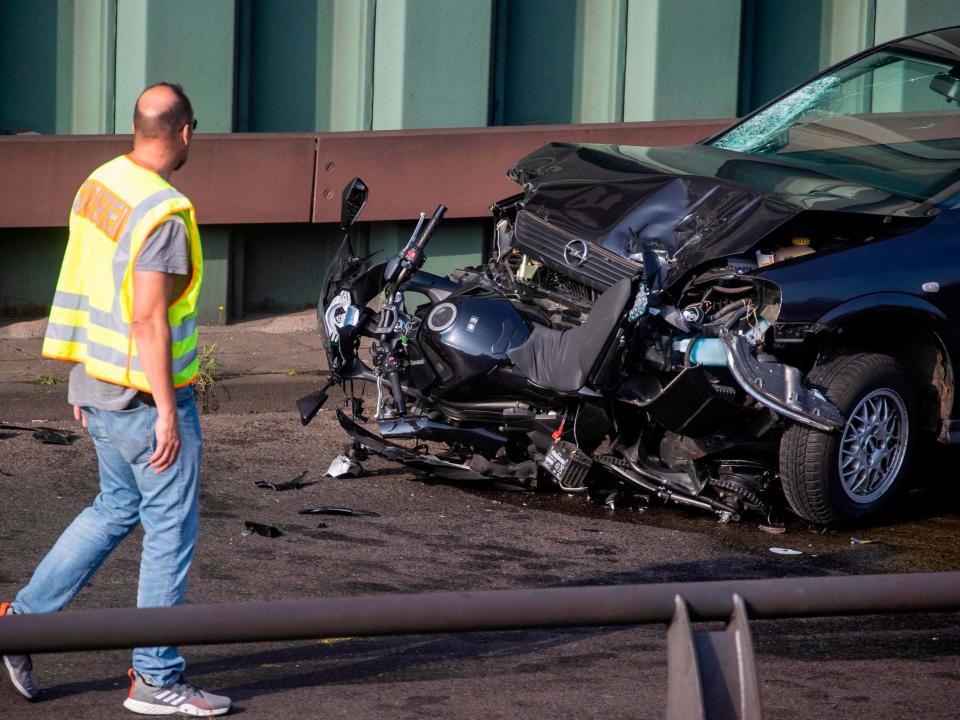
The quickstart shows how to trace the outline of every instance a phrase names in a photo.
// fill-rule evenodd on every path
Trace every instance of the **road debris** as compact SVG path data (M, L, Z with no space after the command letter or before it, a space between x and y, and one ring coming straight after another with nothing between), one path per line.
M882 541L875 539L868 539L852 536L850 538L850 544L861 545L874 544Z
M363 471L362 465L345 455L338 455L331 463L326 473L327 476L336 478L341 477L357 477L361 475Z
M769 549L772 553L780 555L791 556L803 555L803 552L798 550L788 548L776 547L770 547Z
M26 432L30 432L34 438L45 444L70 445L82 436L72 432L72 431L42 426L33 428L13 425L11 424L0 422L0 430L10 430Z
M782 534L786 533L786 526L767 525L761 524L757 527L762 531L771 534Z
M616 509L616 504L621 498L623 494L619 488L615 488L607 495L604 501L604 504L606 508L612 511Z
M299 514L318 514L325 515L348 516L380 517L380 514L373 511L349 508L345 507L325 506L319 506L317 507L309 508L299 511Z
M271 489L277 491L283 491L300 489L317 483L317 481L307 482L302 482L302 480L307 474L309 470L304 470L290 481L279 483L275 483L263 480L254 481L254 484L261 489Z
M245 528L241 535L246 536L256 533L262 536L270 538L275 538L284 535L281 530L274 526L252 521L245 521Z

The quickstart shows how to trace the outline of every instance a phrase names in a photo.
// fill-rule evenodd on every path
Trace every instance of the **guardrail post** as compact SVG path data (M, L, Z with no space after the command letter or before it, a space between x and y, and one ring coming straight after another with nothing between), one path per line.
M668 653L668 681L667 720L761 720L759 690L746 606L741 596L735 593L732 598L733 610L726 630L717 632L693 632L686 601L679 595L675 596L675 610L667 631Z

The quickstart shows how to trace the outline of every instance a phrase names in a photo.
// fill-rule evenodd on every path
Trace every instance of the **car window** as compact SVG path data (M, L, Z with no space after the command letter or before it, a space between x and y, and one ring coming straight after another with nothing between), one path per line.
M833 177L867 184L915 199L929 199L960 179L960 66L890 51L881 51L810 82L711 141L715 147L799 165Z

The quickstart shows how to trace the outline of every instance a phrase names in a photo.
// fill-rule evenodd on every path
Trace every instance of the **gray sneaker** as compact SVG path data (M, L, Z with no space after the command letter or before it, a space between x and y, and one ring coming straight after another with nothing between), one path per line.
M26 699L32 701L38 697L38 691L32 680L32 663L30 655L4 655L2 661L4 675L15 690ZM0 608L0 616L14 613L9 603L1 603Z
M123 704L125 708L135 713L147 715L172 715L179 714L191 716L213 716L226 714L230 710L231 702L229 698L205 692L186 681L181 677L179 681L171 685L163 687L151 685L135 669L130 669L127 674L131 681L131 689L128 697Z

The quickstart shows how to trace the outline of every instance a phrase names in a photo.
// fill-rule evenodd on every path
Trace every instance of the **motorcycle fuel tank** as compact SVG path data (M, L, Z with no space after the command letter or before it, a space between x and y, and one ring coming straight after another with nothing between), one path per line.
M486 295L453 296L445 301L431 306L422 317L418 338L427 362L431 364L439 377L441 393L444 387L455 387L459 390L466 390L478 383L499 366L508 364L507 351L522 344L529 337L530 329L524 319L509 301L501 297Z

